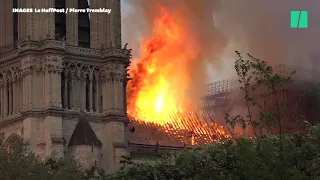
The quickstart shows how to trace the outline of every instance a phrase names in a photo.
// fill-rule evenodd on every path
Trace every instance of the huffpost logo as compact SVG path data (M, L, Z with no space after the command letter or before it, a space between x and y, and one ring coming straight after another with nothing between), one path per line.
M291 11L291 28L308 28L308 12L306 11Z

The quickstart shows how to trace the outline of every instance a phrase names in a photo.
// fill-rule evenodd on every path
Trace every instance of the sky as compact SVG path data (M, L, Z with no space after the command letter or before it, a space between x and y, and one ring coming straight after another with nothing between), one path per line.
M212 9L211 17L216 29L218 29L227 40L227 44L222 55L217 58L209 69L212 81L228 78L232 76L232 65L235 59L235 55L234 51L238 50L243 53L249 53L258 58L267 61L272 64L287 64L295 67L316 68L320 63L311 61L312 57L320 55L320 0L314 0L236 0L208 0L199 2L207 4L211 6L210 2L214 1L216 7ZM133 49L133 53L134 57L139 55L139 49L138 45L143 35L147 32L149 27L144 22L148 17L139 10L141 4L132 2L142 2L139 0L122 0L123 36L123 42L130 42L129 46ZM305 10L309 12L309 27L306 29L290 29L290 10ZM157 0L161 4L166 0ZM183 0L186 2L191 0Z

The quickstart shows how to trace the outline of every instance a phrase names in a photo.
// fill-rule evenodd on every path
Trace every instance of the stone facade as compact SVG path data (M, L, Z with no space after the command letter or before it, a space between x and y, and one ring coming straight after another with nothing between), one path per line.
M111 13L98 13L90 15L90 48L79 47L78 14L74 13L66 13L65 22L66 31L63 39L56 39L55 13L23 13L13 14L11 10L14 6L14 1L0 1L0 24L0 132L9 140L13 137L20 136L24 142L29 143L32 150L43 157L53 155L64 156L70 153L76 154L84 163L87 168L97 163L100 167L109 172L113 171L121 167L120 161L122 156L128 156L128 150L126 100L127 69L129 65L132 52L121 45L121 25L120 0L91 0L90 4L91 8L108 8L112 9ZM68 146L71 137L80 116L85 116L98 139L101 141L102 145L99 151L89 145ZM54 7L58 0L26 0L17 5L20 8L47 8ZM68 7L78 8L78 0L61 1ZM18 39L15 38L15 17L17 21Z

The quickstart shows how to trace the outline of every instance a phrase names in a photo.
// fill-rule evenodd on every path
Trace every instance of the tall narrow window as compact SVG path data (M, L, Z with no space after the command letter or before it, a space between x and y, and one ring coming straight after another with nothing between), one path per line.
M13 92L14 94L13 87L13 82L11 82L10 85L10 96L11 94L10 99L10 115L14 114L13 113L13 101L14 103L13 94L14 96Z
M55 13L55 39L58 40L62 40L66 35L66 14L64 13ZM66 7L65 3L66 4L65 0L55 0L55 8L60 9L64 8Z
M9 116L10 110L9 106L10 108L10 85L9 81L6 82L7 84L6 90L7 92L6 91L7 95L6 93L7 97L6 96L7 99L7 103L6 101L7 105L6 112L6 116Z
M87 74L86 81L86 109L89 113L90 109L90 88L91 84L90 83L89 77Z
M67 107L67 104L65 104L65 99L68 97L65 97L65 92L66 88L65 85L65 81L67 81L66 76L64 71L61 75L61 97L62 107L63 109Z
M18 13L13 13L13 41L14 47L17 47L18 33ZM18 0L13 0L13 8L18 8Z
M81 47L90 48L90 24L89 13L78 13L78 38L79 46ZM78 0L78 8L80 9L84 9L89 8L89 5L88 0Z
M97 94L97 90L96 86L97 88L96 84L97 84L96 78L94 75L92 83L93 84L92 89L92 96L93 100L92 98L93 106L93 111L96 112L97 112L97 108L96 104L97 106L96 101Z
M103 95L100 95L100 100L99 113L102 113L103 109Z
M68 83L67 81L67 96L68 100L67 98L68 105L67 105L69 110L70 109L71 109L73 104L72 104L71 100L72 101L71 97L72 93L72 78L71 80L72 76L72 74L70 71L67 79Z

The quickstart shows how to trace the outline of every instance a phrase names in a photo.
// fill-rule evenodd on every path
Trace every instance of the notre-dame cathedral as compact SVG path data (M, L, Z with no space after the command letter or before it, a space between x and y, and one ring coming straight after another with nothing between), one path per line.
M70 0L6 0L0 2L0 88L0 132L6 140L8 147L11 141L20 139L29 144L32 151L44 157L52 155L61 156L72 154L79 158L84 163L85 167L90 168L95 165L108 171L116 170L121 166L120 157L128 155L128 140L126 128L128 120L126 113L126 99L127 67L129 66L131 54L129 50L122 46L121 39L121 23L120 0ZM95 9L102 8L112 9L111 13L34 13L13 13L11 8L89 8Z

